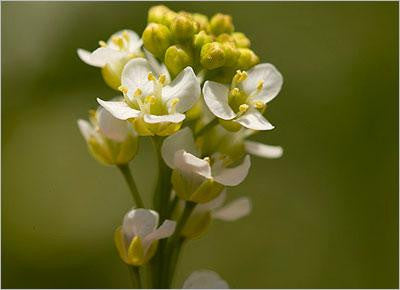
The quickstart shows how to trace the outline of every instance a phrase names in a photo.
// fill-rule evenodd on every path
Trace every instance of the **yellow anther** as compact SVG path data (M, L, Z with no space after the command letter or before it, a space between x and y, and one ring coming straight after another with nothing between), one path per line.
M124 86L122 86L122 85L118 87L118 90L125 94L129 93L128 92L128 88Z
M244 71L237 70L235 75L233 79L234 84L235 83L239 83L245 80L246 78L247 80L247 73Z
M150 95L145 98L145 102L152 105L155 104L156 100L156 98L152 95Z
M203 158L203 160L209 163L210 163L210 157L207 157Z
M124 42L122 37L117 36L113 36L115 37L112 37L112 42L120 48L122 48L124 46Z
M142 93L141 89L137 88L135 92L134 91L134 96L138 97L142 95Z
M248 110L249 106L250 105L245 104L241 104L239 107L239 111L242 113L244 113Z
M260 80L257 85L257 90L260 91L262 90L264 85L264 81L262 80Z
M257 109L261 109L265 108L266 105L261 101L256 101L255 100L254 105Z
M161 74L159 77L159 81L161 85L164 85L166 81L166 75L165 74Z
M105 41L101 40L99 42L100 47L106 47L107 45L107 43Z
M239 96L240 94L240 90L237 88L235 88L231 90L231 95L234 96Z
M129 41L129 34L127 30L124 30L122 33L122 37L127 41Z
M179 98L175 98L171 100L171 106L175 106L179 103L180 99Z
M155 81L156 79L154 75L152 75L154 74L150 72L148 75L148 80L151 81Z

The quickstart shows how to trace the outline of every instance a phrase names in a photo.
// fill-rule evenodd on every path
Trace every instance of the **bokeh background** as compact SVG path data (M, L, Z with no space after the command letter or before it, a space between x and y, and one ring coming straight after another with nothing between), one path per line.
M277 129L255 136L256 140L284 146L285 154L280 160L252 159L253 165L246 182L229 191L230 198L245 195L252 198L254 207L251 215L235 223L214 222L207 235L190 243L185 249L178 277L178 286L191 271L203 268L215 270L235 288L398 288L398 2L322 3L290 3L168 2L169 8L213 15L218 12L232 14L238 31L246 32L253 42L253 47L263 60L275 64L285 77L283 91L271 105L267 115ZM86 118L88 109L96 107L95 97L111 97L115 93L104 84L99 71L82 63L75 54L78 47L92 50L112 33L123 28L129 28L141 33L145 26L148 7L157 3L3 2L2 7L2 119L2 288L125 288L131 286L127 269L118 258L113 242L113 231L132 204L126 185L116 168L101 166L92 159L76 126L77 118ZM141 191L151 192L155 180L156 164L150 142L142 139L139 156L130 164Z

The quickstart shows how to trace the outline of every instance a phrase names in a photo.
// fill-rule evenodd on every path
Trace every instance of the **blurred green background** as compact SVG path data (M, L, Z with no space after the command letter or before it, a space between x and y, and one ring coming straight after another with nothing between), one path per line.
M233 198L243 194L252 198L254 207L251 215L235 223L214 222L207 235L190 243L185 249L178 277L178 286L191 271L203 268L215 270L235 288L398 288L398 9L398 2L323 3L252 3L168 2L171 9L213 14L221 12L233 15L237 30L247 33L262 60L276 65L285 77L284 88L267 113L276 130L254 136L256 140L284 146L285 154L280 160L252 159L253 165L246 181L228 194ZM148 8L156 3L94 3L2 2L2 288L125 288L131 285L127 270L118 257L113 242L113 232L132 203L127 187L116 168L100 166L90 157L76 124L77 118L86 118L88 109L96 107L95 97L112 97L115 93L104 84L99 71L82 63L75 54L78 47L93 50L99 40L105 40L114 32L124 28L143 32ZM152 191L156 173L156 163L150 143L142 138L140 153L131 165L141 191Z

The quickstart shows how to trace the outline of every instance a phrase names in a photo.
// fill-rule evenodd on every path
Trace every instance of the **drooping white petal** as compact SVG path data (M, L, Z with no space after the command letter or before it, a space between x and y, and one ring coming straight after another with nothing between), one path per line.
M251 202L249 198L245 197L241 197L216 210L211 214L214 218L226 221L234 221L243 217L247 215L251 212Z
M208 211L216 209L222 206L224 203L226 199L226 190L224 190L218 196L209 202L201 204L198 204L195 209L201 211L206 210Z
M138 208L140 209L133 209L125 215L123 220L122 229L124 233L128 240L131 240L134 236L138 236L142 238L142 239L148 235L156 229L158 222L159 217L157 212L150 210L144 209Z
M98 103L109 112L116 118L121 120L125 120L138 117L140 115L140 111L133 109L127 105L124 101L104 101L98 98L97 99Z
M149 234L144 238L143 243L144 248L149 247L153 241L169 237L170 236L174 233L176 225L176 222L171 220L165 220L160 227Z
M145 114L144 117L144 121L151 124L167 122L175 123L179 123L183 121L185 119L185 115L180 113L174 113L176 114L163 115L159 115Z
M129 132L127 121L124 121L116 118L101 106L97 112L97 116L98 124L100 131L108 138L118 142L123 142L127 136Z
M206 178L211 178L211 168L209 163L205 160L199 158L190 153L189 153L184 150L180 150L175 153L174 158L174 162L175 168L177 168L184 172L191 174L193 173L202 176Z
M228 86L224 85L211 81L206 81L203 87L203 93L205 102L212 113L216 116L220 118L225 120L229 120L233 119L236 115L229 105L228 102L228 98L229 90Z
M86 141L90 138L91 135L93 134L94 130L92 126L88 121L81 119L80 118L77 122L81 133Z
M246 155L242 164L232 168L224 168L224 169L220 171L218 175L214 177L216 181L224 185L229 186L235 186L239 184L244 180L248 173L251 164L249 155Z
M184 150L198 157L198 151L195 144L192 131L189 127L185 127L172 135L168 136L163 142L161 149L161 154L166 164L171 168L175 168L174 161L175 152L180 150Z
M267 63L263 63L255 66L250 70L248 72L248 77L241 84L244 91L249 95L257 91L257 87L260 81L264 82L261 90L254 96L254 100L259 100L263 102L263 103L267 103L277 96L282 86L283 82L283 78L279 71L271 64Z
M252 107L247 111L247 112L235 120L234 121L249 129L258 130L270 130L274 129L274 126L268 122L258 110Z
M98 67L102 67L105 65L104 61L92 58L92 53L86 50L78 48L77 53L80 59L87 64L93 66Z
M166 84L168 84L171 82L171 78L169 72L164 63L162 63L160 64L156 58L155 59L154 55L144 48L145 55L152 69L158 77L163 74L164 75L166 76Z
M108 39L107 44L110 47L117 50L120 48L112 41L113 36L114 37L123 37L123 34L126 32L128 35L129 40L128 45L129 52L132 53L138 52L143 42L142 41L136 32L133 31L128 29L124 29L126 30L122 30L115 33Z
M166 103L171 100L176 98L180 100L176 106L176 111L181 113L185 112L191 108L199 98L201 90L200 89L200 84L192 68L187 66L172 82L171 84L166 86L162 88L162 95L164 103Z
M91 58L93 62L97 63L102 66L106 65L108 63L112 63L118 61L126 56L125 55L125 54L119 51L117 51L108 47L99 47L101 48L97 48L91 55Z
M122 72L121 77L121 82L122 86L128 88L128 96L133 96L135 92L139 89L142 93L143 96L147 96L153 94L154 86L153 82L148 79L148 76L151 71L151 67L146 59L142 58L134 58L127 62Z
M252 141L246 141L244 142L246 151L251 154L254 155L261 157L268 158L278 158L282 156L283 152L283 150L281 146L274 146Z
M226 281L223 280L216 272L208 270L197 270L199 271L194 271L185 281L182 288L185 289L229 289L229 286Z

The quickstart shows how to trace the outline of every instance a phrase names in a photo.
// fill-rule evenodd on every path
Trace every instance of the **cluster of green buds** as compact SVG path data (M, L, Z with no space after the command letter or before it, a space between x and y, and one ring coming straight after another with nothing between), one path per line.
M178 74L181 70L187 66L193 67L197 73L204 70L207 75L207 79L223 82L228 82L238 69L244 70L252 67L259 62L259 58L250 48L250 41L243 32L236 32L231 16L219 13L214 15L210 19L205 15L197 13L190 13L183 11L175 12L162 5L151 7L148 14L148 24L142 35L144 48L148 50L160 60L164 62L170 72L173 76Z

